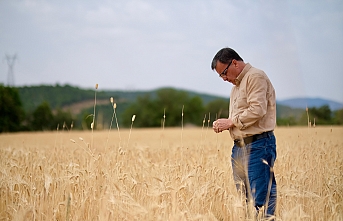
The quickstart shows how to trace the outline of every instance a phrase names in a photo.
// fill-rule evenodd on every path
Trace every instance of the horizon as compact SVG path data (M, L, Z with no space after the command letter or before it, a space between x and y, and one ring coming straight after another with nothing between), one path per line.
M179 88L175 87L160 87L153 89L145 90L141 90L115 89L101 89L100 84L98 88L99 89L95 89L95 83L93 88L87 87L81 87L76 85L68 84L70 83L62 84L57 83L55 84L45 84L33 85L29 85L13 86L18 88L21 87L30 87L49 86L56 87L57 85L60 86L69 86L83 90L111 91L130 92L148 92L155 91L160 89L169 88L191 92L205 95L214 96L222 98L229 98L229 96L227 97L221 95L217 95L205 92L201 92L188 89ZM277 99L275 100L279 102L284 102L290 100L304 99L315 100L317 99L330 102L334 102L338 104L343 105L343 102L336 101L334 100L321 97L291 97L293 98Z

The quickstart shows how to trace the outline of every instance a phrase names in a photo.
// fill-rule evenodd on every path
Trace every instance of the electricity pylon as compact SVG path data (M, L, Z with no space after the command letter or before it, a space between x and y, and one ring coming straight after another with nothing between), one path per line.
M7 82L8 86L14 86L14 73L13 71L16 58L17 60L17 56L16 54L12 56L12 57L6 54L6 58L5 58L7 62L8 66L8 77Z

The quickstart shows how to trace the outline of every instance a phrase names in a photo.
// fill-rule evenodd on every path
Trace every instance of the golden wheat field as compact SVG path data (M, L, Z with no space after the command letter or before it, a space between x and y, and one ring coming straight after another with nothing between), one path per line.
M245 207L236 191L231 172L231 148L233 144L227 131L217 135L209 128L180 128L136 129L131 130L91 131L63 131L31 133L0 134L0 220L164 220L246 220ZM275 220L343 220L343 127L289 128L278 127L275 131L278 154L274 169L278 185L278 202Z

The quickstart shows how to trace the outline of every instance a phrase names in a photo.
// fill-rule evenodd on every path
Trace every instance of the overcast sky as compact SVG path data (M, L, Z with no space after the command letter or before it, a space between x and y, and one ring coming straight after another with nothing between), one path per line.
M224 47L230 47L236 50L245 61L266 72L273 83L276 90L278 100L297 97L317 97L334 100L343 103L343 70L341 66L343 59L343 0L292 0L288 1L264 0L242 0L238 1L222 0L172 0L168 1L156 0L99 0L95 1L79 0L58 0L0 0L0 51L2 59L0 66L0 83L8 85L8 62L6 54L10 57L17 55L13 68L15 86L49 84L68 84L84 88L93 88L97 82L100 89L127 90L148 90L164 87L172 87L228 97L233 85L223 81L210 68L211 60L218 50Z

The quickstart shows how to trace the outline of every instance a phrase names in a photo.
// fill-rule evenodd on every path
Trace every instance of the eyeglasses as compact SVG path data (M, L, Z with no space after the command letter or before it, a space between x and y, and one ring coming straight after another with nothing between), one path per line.
M232 62L232 59L222 73L219 74L219 77L223 78L224 77L227 75L227 71Z

